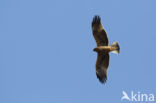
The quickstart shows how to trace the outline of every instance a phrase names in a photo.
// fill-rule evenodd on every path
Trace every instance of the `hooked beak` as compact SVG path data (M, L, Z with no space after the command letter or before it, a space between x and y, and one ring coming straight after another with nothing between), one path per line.
M94 52L98 52L98 48L94 48L93 50Z

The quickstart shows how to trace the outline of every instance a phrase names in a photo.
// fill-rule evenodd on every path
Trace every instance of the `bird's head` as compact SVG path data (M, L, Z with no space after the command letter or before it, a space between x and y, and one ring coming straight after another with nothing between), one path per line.
M100 51L99 48L94 48L93 51L95 52L99 52Z

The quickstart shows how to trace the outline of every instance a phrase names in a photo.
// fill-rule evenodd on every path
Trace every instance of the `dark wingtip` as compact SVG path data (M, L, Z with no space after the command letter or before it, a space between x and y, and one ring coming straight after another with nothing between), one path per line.
M97 77L102 84L105 84L107 80L107 75L105 75L101 76L97 74L96 73Z
M92 26L96 24L97 25L99 25L101 21L101 20L100 16L96 15L95 15L92 22Z

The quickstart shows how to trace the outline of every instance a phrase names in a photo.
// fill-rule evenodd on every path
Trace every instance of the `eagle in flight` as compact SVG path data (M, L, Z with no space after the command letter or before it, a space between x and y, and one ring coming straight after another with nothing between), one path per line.
M119 54L120 52L120 48L118 42L113 42L112 45L108 45L109 41L108 40L107 34L103 27L101 23L101 18L99 16L95 16L93 19L92 24L92 29L93 35L95 39L97 46L97 47L92 50L96 52L97 52L96 70L96 73L97 77L101 83L105 83L107 79L107 71L109 64L109 53L112 52Z

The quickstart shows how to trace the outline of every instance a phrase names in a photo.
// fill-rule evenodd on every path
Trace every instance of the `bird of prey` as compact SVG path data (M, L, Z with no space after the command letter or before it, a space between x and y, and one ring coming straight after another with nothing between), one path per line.
M95 16L93 19L92 24L92 29L93 35L95 39L97 46L97 47L92 50L96 52L97 52L96 70L96 73L97 77L101 83L105 83L107 79L107 70L109 65L109 61L110 57L109 58L109 53L112 52L119 54L120 50L120 48L118 42L113 42L112 45L108 45L109 41L108 40L107 34L103 27L101 23L101 18L99 16Z

